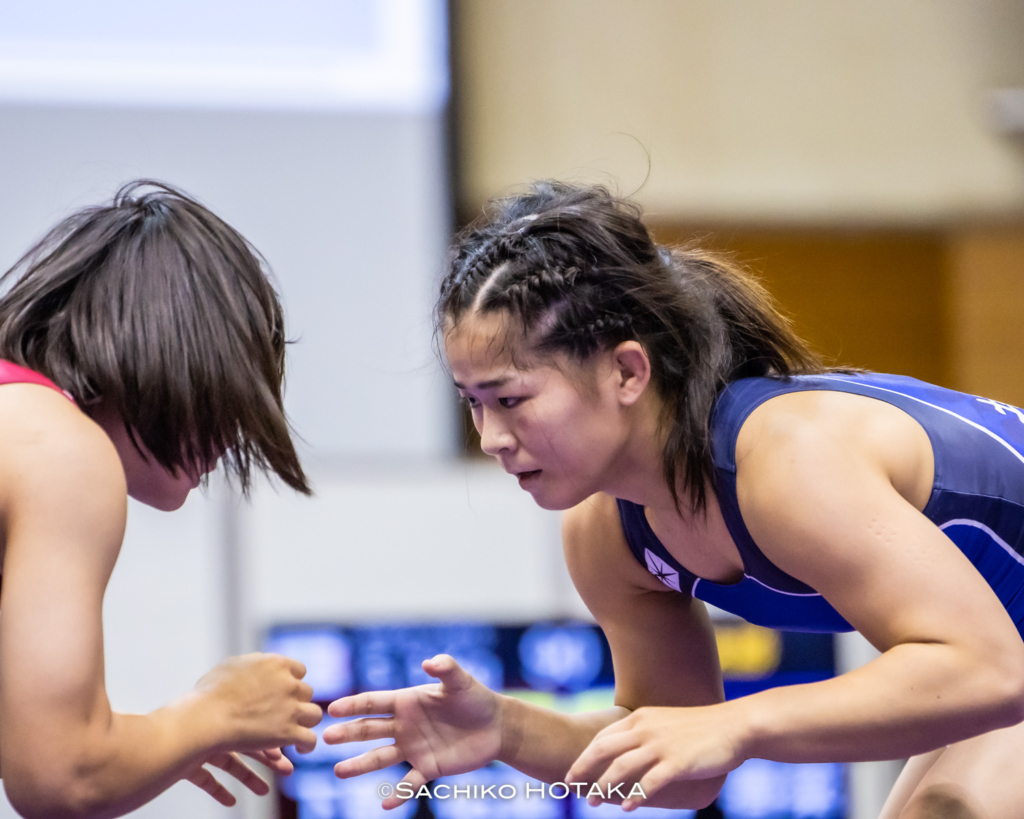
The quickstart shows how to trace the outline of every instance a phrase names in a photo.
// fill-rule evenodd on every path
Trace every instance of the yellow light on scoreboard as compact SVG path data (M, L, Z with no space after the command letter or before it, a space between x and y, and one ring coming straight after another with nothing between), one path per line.
M738 677L757 678L771 675L778 667L781 659L782 641L778 632L765 628L745 623L729 624L715 623L715 631L718 651L723 674L728 677Z

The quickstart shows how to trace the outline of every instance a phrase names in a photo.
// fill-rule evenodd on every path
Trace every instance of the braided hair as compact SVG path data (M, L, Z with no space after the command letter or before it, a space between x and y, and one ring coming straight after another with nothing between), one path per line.
M694 513L706 507L706 487L714 482L709 421L716 397L727 383L743 377L819 373L827 369L779 313L768 292L730 261L692 247L670 248L656 244L642 221L639 205L612 195L606 188L546 181L533 184L522 194L493 202L483 217L456 237L450 250L434 318L439 332L454 327L465 314L505 312L513 321L529 351L542 357L560 353L581 364L594 354L631 339L642 344L652 364L652 378L672 417L662 461L664 477L678 506L682 489Z

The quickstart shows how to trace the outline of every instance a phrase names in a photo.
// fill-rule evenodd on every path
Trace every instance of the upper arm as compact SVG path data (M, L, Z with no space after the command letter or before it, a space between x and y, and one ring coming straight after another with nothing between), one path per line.
M46 755L75 741L75 729L107 707L103 686L102 599L124 534L126 494L119 458L103 432L58 394L40 387L25 387L35 391L0 404L0 441L4 454L0 468L0 494L6 539L0 607L0 736L7 776L15 765L32 764L34 754Z
M737 466L737 493L745 524L762 551L781 569L818 590L865 637L882 651L902 643L951 643L979 655L1020 657L1022 645L1016 629L988 584L944 533L897 491L886 455L862 440L855 431L816 416L788 416L783 412L765 422Z
M638 564L625 541L614 500L606 495L595 495L563 515L563 543L567 565L577 590L603 630L611 646L616 682L616 704L632 709L653 705L690 706L719 702L723 699L721 675L713 630L704 605L691 597L665 588Z

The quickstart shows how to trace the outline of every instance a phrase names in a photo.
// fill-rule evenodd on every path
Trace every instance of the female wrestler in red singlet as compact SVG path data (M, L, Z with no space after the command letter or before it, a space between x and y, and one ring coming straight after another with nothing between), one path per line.
M255 253L241 236L195 201L167 186L136 182L122 189L109 206L86 209L63 221L4 276L0 310L0 540L3 560L0 629L0 755L4 785L11 803L23 816L117 816L131 811L183 778L191 781L226 805L235 800L204 765L218 766L260 794L269 788L235 753L247 753L285 774L291 767L277 749L286 744L310 750L320 715L300 663L274 655L253 655L231 659L209 672L191 693L147 715L113 712L104 689L101 610L105 588L122 545L128 496L162 510L176 510L220 459L246 488L253 466L273 472L298 491L309 491L289 435L281 401L284 342L281 307Z

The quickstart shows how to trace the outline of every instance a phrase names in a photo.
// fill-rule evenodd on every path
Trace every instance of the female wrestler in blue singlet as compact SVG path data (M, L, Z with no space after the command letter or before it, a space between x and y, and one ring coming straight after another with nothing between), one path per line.
M1024 599L1024 413L1011 407L895 376L828 370L792 332L762 289L728 263L692 249L670 249L654 244L635 207L599 189L544 183L501 203L455 241L441 288L437 324L457 387L471 408L483 445L543 508L564 510L564 551L574 584L607 635L615 661L616 707L571 717L500 696L481 686L445 655L423 663L439 684L342 698L329 709L335 716L389 714L337 724L324 731L328 743L391 737L395 743L338 764L344 778L407 760L411 786L499 759L541 780L640 784L648 799L628 798L622 806L705 806L715 797L725 775L749 757L796 762L914 758L884 809L886 819L974 813L995 819L1019 816L1024 752ZM703 600L765 625L812 630L858 629L882 654L860 669L827 681L769 690L725 703L713 634Z
M255 252L239 234L191 198L167 186L140 182L122 188L111 204L82 211L64 220L3 277L0 302L0 550L2 561L2 616L0 620L0 755L5 792L24 817L114 817L128 812L186 778L228 806L236 800L207 767L221 768L259 794L270 789L237 755L245 752L285 774L292 768L278 746L313 747L320 714L300 663L280 656L254 654L225 661L201 679L192 692L147 715L112 711L104 686L102 611L104 592L121 547L129 496L162 510L176 510L220 459L245 487L254 467L273 472L298 491L309 491L291 440L281 401L284 343L281 306Z

